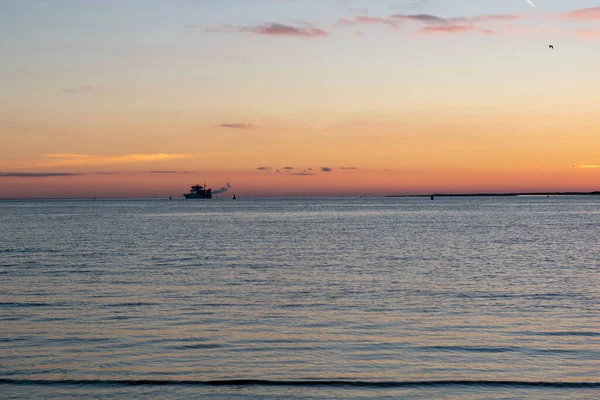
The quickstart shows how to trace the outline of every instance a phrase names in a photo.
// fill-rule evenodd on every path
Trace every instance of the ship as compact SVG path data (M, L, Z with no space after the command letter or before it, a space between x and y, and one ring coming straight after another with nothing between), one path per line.
M186 193L182 195L187 199L208 199L212 198L212 191L210 188L206 190L206 184L202 185L196 184L198 185L191 186L190 191L189 193Z

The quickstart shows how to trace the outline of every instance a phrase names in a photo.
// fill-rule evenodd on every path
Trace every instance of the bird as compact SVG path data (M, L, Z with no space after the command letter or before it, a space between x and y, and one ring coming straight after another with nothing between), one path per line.
M553 45L549 45L549 49L554 49L554 46Z

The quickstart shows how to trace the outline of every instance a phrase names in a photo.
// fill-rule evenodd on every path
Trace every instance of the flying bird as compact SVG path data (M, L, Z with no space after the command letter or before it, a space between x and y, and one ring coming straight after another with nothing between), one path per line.
M527 0L528 3L535 8L536 8L536 6L531 0Z

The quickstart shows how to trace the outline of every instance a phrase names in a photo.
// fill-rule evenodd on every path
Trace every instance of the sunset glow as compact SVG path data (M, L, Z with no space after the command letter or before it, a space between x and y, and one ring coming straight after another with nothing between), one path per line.
M7 0L0 2L1 63L0 68L0 198L131 197L180 197L193 184L205 184L215 190L229 184L238 197L373 196L451 192L600 191L600 115L598 107L600 51L600 3L586 0L539 0L534 9L525 1L447 1L349 0L345 1L255 0L133 0L125 2Z

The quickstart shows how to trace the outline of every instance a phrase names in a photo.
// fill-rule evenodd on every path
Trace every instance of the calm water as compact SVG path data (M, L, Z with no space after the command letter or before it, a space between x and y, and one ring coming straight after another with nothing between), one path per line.
M600 197L463 198L406 198L251 200L0 201L0 394L2 398L78 399L83 398L301 398L506 399L510 398L581 399L600 398Z

